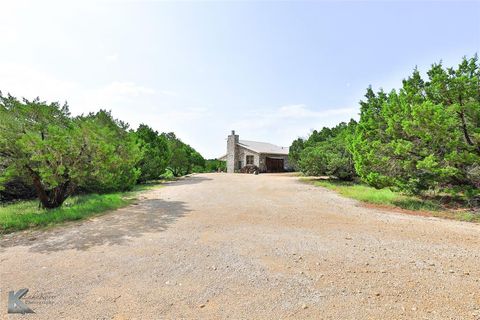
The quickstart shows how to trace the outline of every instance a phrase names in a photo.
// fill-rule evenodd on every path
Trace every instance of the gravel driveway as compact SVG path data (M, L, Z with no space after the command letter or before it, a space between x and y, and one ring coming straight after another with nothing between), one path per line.
M330 191L299 182L297 177L289 175L253 175L203 174L193 176L142 194L138 203L103 216L43 231L23 232L4 236L0 241L0 317L8 319L205 319L268 319L291 318L330 319L480 319L480 225L388 212L362 207L358 202L343 198ZM30 288L23 300L36 312L30 316L7 315L7 291Z

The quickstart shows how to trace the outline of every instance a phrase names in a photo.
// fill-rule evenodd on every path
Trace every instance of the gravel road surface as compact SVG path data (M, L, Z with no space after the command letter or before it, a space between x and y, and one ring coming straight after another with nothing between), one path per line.
M404 214L367 208L355 201L343 198L330 191L300 182L297 177L284 174L242 175L218 174L196 175L141 194L137 204L98 217L45 230L21 232L4 236L0 240L0 318L5 319L345 319L480 319L480 225ZM25 315L7 314L8 291L28 288L30 292L22 299L36 314Z

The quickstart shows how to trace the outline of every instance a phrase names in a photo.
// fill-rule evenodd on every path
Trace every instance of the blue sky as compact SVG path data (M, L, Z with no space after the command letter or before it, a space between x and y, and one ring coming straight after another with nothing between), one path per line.
M471 56L480 50L480 2L440 1L407 2L385 1L328 2L324 1L295 2L253 1L219 2L99 1L58 2L46 1L13 1L2 3L0 28L0 91L28 98L39 96L48 101L68 101L73 115L105 108L111 110L115 116L130 123L133 128L144 122L159 131L172 131L208 158L221 156L226 150L225 137L234 128L243 139L265 141L287 146L298 136L307 136L310 131L358 117L359 103L368 85L388 90L399 86L402 79L409 75L416 65L423 72L434 62L441 60L447 65L456 65L464 55Z

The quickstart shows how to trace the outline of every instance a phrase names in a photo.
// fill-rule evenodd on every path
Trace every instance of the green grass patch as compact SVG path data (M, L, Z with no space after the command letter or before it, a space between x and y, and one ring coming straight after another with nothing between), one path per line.
M117 209L125 206L133 202L138 193L158 187L159 183L149 183L135 186L133 191L119 193L105 194L91 194L74 196L67 199L61 207L55 209L47 210L39 208L39 202L35 200L29 201L24 201L0 206L0 234L31 228L40 227L45 227L69 221L84 219L111 210Z
M326 181L315 181L314 184L320 186L336 191L342 195L351 198L361 201L373 204L386 205L397 207L410 210L419 210L436 211L441 210L441 206L432 201L404 195L389 189L376 189L372 187L360 184L336 182L338 181L324 180Z
M362 184L350 182L346 182L335 180L308 178L301 178L302 181L308 182L318 186L326 188L337 192L343 196L364 202L376 205L389 206L395 208L408 209L406 210L427 212L432 216L452 219L471 222L480 222L480 214L471 211L467 208L459 208L459 210L452 211L445 207L441 201L436 199L425 199L418 197L405 195L388 189L378 189Z

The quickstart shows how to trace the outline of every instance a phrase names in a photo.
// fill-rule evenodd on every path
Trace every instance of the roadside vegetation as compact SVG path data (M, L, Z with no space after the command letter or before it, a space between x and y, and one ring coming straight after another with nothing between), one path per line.
M62 206L47 211L39 205L38 201L34 200L26 200L0 205L0 234L36 227L45 227L68 221L84 219L95 215L126 206L135 201L138 193L144 191L162 186L160 181L135 186L132 191L101 194L84 194L72 196L65 200Z
M409 195L386 188L378 189L361 183L349 181L303 177L302 180L309 183L332 190L346 197L379 207L387 207L406 210L428 216L439 217L464 221L473 222L480 222L480 214L475 213L462 198L456 198L437 196L439 197L422 198L413 195Z
M33 226L43 226L67 220L75 220L128 204L128 196L130 191L139 189L138 185L144 185L151 181L171 179L196 172L207 172L223 170L224 164L216 160L206 160L193 148L179 139L174 133L159 133L145 124L140 125L136 130L130 129L128 123L114 118L110 112L103 110L85 115L72 116L66 103L62 105L56 102L48 103L39 99L31 100L20 100L10 95L3 95L0 91L0 232L8 230L17 230Z
M122 192L113 194L94 194L74 196L68 198L61 207L49 210L47 214L44 209L38 207L38 201L30 200L23 201L12 204L0 206L0 224L1 228L0 233L6 233L34 227L46 226L67 221L83 219L96 214L110 210L117 209L130 203L130 200L122 196Z
M365 184L329 179L302 178L302 180L312 183L317 186L323 187L335 191L344 196L357 200L372 204L396 207L409 210L438 211L443 209L440 203L430 200L420 199L414 196L402 194L387 188L379 189L374 188Z
M328 176L335 180L315 182L320 185L339 191L343 195L376 204L386 204L413 210L438 210L447 206L461 206L470 210L463 220L478 220L480 204L480 67L477 54L471 59L464 58L457 68L445 68L441 63L433 64L427 74L428 80L422 78L419 71L415 69L411 76L404 80L401 88L387 93L380 89L377 93L369 86L364 100L360 102L360 120L341 123L335 127L313 131L309 137L295 139L290 148L290 161L299 171L310 176Z

